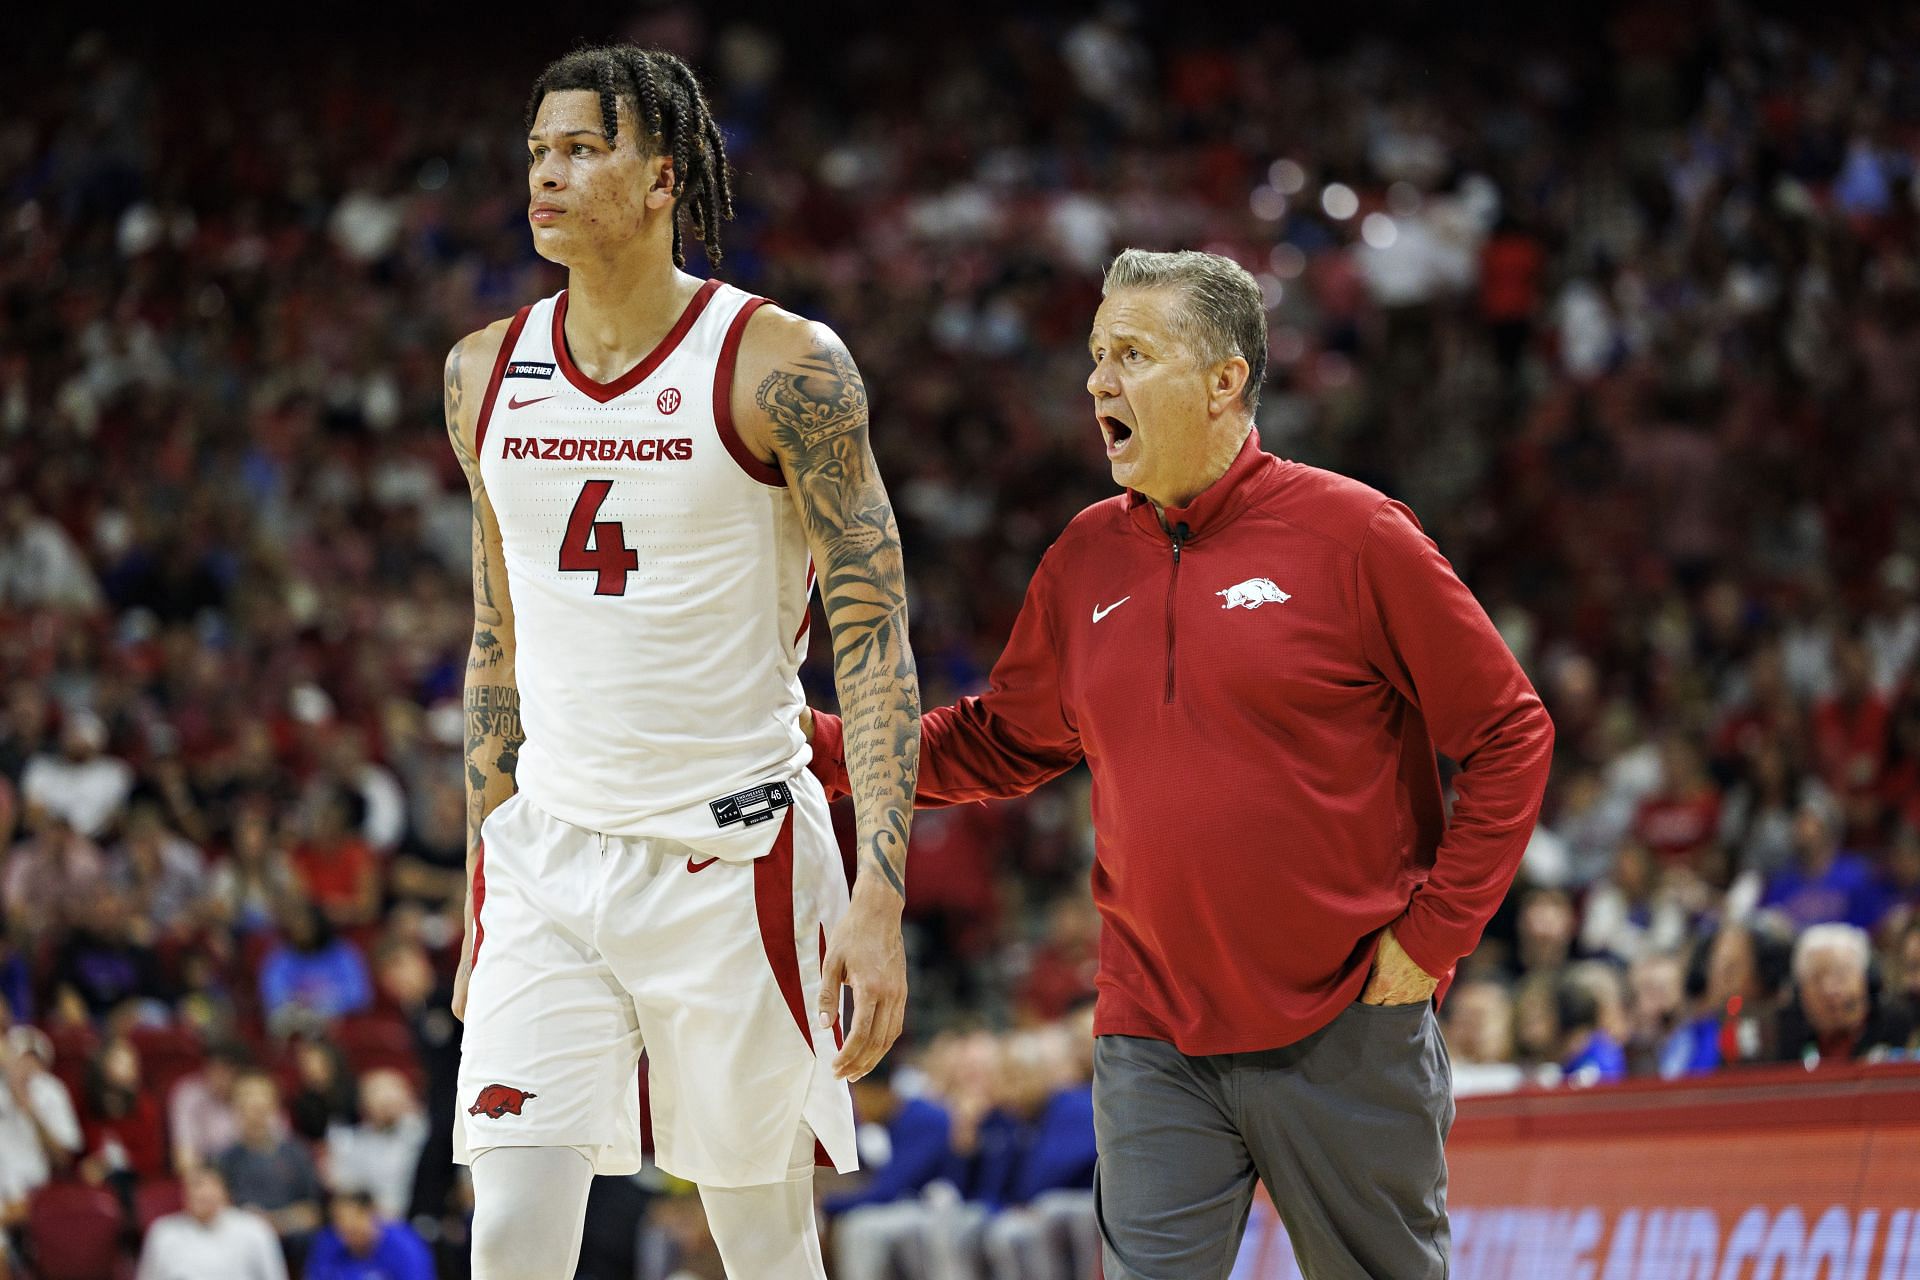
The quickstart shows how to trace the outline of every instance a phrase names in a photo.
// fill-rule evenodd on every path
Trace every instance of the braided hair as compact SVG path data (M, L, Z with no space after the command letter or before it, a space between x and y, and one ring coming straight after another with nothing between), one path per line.
M529 129L546 94L575 90L595 91L600 103L604 136L610 148L616 145L619 100L625 98L645 132L645 145L672 158L674 166L673 260L677 267L685 267L682 217L689 221L711 264L721 262L720 223L733 217L732 186L723 137L693 70L672 53L620 44L579 49L551 63L535 80L525 113Z

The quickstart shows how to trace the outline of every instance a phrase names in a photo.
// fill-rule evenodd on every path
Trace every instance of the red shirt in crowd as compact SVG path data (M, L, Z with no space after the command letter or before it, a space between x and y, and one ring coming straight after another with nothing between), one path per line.
M166 1178L170 1172L164 1114L157 1100L149 1091L142 1090L124 1115L113 1117L103 1115L89 1107L82 1123L87 1154L104 1156L110 1168L129 1170L142 1181Z
M1702 788L1689 794L1660 793L1643 802L1637 811L1633 824L1634 836L1663 862L1684 862L1710 849L1718 838L1721 812L1719 795L1710 788Z
M1164 529L1150 502L1130 491L1078 515L1042 560L986 693L925 715L917 800L930 806L1021 795L1085 759L1091 770L1096 851L1092 893L1103 917L1095 1033L1161 1038L1191 1055L1260 1050L1294 1042L1329 1022L1361 993L1379 931L1389 924L1412 959L1445 983L1505 894L1532 829L1547 777L1553 730L1539 699L1490 621L1407 509L1358 482L1263 453L1252 434L1228 472L1187 507L1166 509ZM840 723L817 715L813 766L832 791L847 790ZM1435 747L1462 764L1448 821L1435 760Z
M376 856L366 841L356 836L345 836L327 845L304 843L294 849L292 857L295 872L307 897L319 907L349 910L362 905L370 882L378 877L379 868Z

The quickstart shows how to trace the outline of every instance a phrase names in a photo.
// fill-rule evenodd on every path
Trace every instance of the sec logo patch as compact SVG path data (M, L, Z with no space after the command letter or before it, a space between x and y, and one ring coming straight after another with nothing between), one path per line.
M678 389L669 387L660 393L657 400L657 407L662 414L671 415L680 407L682 397Z

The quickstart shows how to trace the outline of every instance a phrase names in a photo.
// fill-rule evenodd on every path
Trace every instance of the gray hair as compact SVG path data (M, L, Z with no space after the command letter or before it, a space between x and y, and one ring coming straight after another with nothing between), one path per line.
M1824 923L1811 926L1802 933L1795 946L1792 961L1793 974L1796 982L1804 980L1815 953L1830 950L1842 952L1864 973L1868 968L1871 956L1871 944L1867 933L1858 927L1844 923Z
M1123 289L1178 289L1186 302L1176 322L1178 338L1205 363L1212 364L1238 356L1248 363L1249 375L1240 399L1250 411L1257 407L1267 361L1267 333L1264 297L1252 274L1224 256L1195 251L1159 252L1127 248L1108 267L1102 286L1103 298Z

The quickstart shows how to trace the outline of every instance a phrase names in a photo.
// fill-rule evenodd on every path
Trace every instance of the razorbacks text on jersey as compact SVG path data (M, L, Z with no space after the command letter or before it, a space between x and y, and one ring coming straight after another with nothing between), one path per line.
M572 364L564 338L566 291L523 309L512 319L477 419L476 455L500 529L512 608L524 743L517 770L518 787L533 804L567 823L610 834L675 839L728 859L756 858L773 839L786 784L809 759L798 717L804 698L798 678L814 571L803 528L780 471L751 456L733 428L729 397L740 339L750 316L765 300L708 280L655 351L614 382L598 383Z

